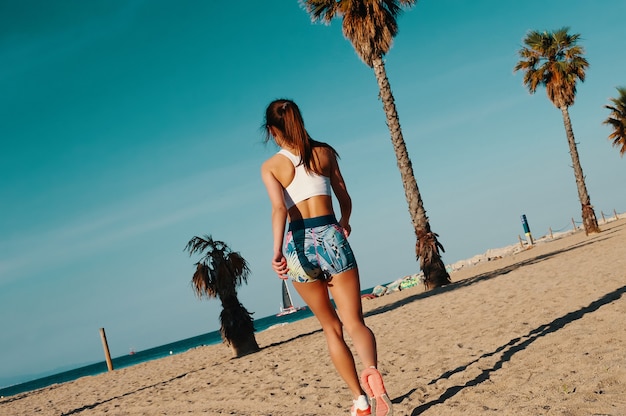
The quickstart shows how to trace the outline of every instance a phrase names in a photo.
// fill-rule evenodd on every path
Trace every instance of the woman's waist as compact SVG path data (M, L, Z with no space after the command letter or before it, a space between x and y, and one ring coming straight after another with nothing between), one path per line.
M334 213L313 217L307 218L292 219L289 223L289 231L299 230L324 226L326 225L337 224L337 220Z
M288 210L290 220L297 220L307 218L311 218L334 214L332 200L330 196L315 196L303 201L294 206L290 207Z

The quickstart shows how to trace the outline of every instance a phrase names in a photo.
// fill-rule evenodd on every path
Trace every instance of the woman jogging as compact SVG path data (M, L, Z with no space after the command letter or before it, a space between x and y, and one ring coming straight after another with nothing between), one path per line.
M376 341L372 331L365 325L362 309L358 268L347 238L350 233L351 200L338 165L338 154L330 145L313 140L307 132L299 109L293 101L279 98L268 105L265 118L266 142L272 138L281 150L263 163L260 171L272 205L273 252L272 267L281 279L291 278L296 290L320 322L326 339L331 360L353 395L352 415L392 415L392 407L380 374L376 369L377 361ZM351 338L364 369L359 380L354 358L343 336L343 327ZM333 210L331 191L335 194L339 204L340 217L338 221ZM332 306L330 294L334 300L337 310Z

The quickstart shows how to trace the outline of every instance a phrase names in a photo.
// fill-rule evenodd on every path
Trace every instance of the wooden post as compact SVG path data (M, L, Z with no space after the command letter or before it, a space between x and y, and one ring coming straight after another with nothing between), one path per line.
M614 210L615 220L619 219L618 218L618 216L615 209Z
M605 216L603 212L601 210L601 214L603 222L604 224L606 221Z
M577 228L573 217L572 217L571 221L572 219L573 228L576 232Z
M551 227L549 228L550 238L553 239L553 232L551 228Z
M518 239L521 247L523 249L524 247L523 242L520 236L521 235L518 235Z
M109 371L113 371L113 366L112 361L109 350L105 332L104 328L100 328L100 334L104 351L108 369Z

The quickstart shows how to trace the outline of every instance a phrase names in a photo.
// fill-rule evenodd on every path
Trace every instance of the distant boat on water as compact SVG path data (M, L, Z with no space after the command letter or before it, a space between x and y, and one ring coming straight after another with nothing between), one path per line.
M282 286L282 304L279 313L275 316L279 317L291 314L306 309L306 306L298 307L294 306L292 298L287 284L287 280L282 280L281 284Z

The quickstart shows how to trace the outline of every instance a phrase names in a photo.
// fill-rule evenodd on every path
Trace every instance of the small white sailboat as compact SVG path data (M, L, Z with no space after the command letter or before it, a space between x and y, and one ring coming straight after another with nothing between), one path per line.
M282 280L281 284L282 286L282 304L280 308L280 312L276 316L278 317L291 314L307 308L305 307L298 307L294 306L289 289L287 284L287 280Z

